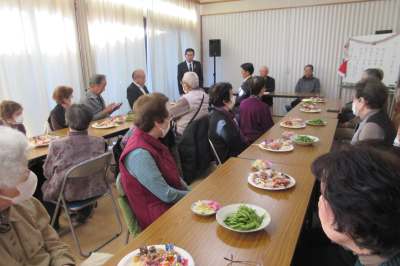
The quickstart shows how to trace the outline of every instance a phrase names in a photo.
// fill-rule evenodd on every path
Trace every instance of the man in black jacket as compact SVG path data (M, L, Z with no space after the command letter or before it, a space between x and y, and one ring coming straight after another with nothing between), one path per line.
M235 104L232 110L235 114L239 114L240 105L241 101L250 97L250 90L249 85L248 85L254 71L254 67L252 63L245 63L240 66L242 68L241 73L244 80L243 83L239 89L238 95L235 100Z
M141 96L149 93L145 85L144 85L146 80L146 76L143 70L139 69L138 69L133 72L132 77L133 81L129 86L127 89L127 98L129 102L130 107L131 109L133 105L136 100Z
M192 48L188 48L185 52L185 56L186 60L178 65L178 74L177 79L178 81L179 93L181 96L185 94L183 90L182 85L179 83L182 81L183 75L187 72L195 72L197 75L199 79L199 88L202 89L203 87L203 81L204 83L202 68L200 62L198 61L193 60L195 53L193 49Z
M260 76L264 78L266 81L266 92L274 92L275 90L275 81L273 77L268 76L269 71L268 67L264 66L263 65L260 69ZM269 97L265 95L263 96L262 97L262 101L266 103L271 107L272 107L273 103L273 97Z

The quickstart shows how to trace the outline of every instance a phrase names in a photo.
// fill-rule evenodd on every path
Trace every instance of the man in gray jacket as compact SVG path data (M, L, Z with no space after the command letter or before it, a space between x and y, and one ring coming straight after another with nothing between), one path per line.
M305 75L301 78L299 79L295 88L295 92L309 93L313 93L320 94L320 83L319 79L314 77L313 74L313 66L309 64L304 67ZM294 107L302 100L300 99L295 99L291 104L292 107Z

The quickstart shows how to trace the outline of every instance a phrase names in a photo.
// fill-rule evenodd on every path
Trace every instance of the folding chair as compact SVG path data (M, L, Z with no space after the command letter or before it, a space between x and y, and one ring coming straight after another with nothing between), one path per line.
M51 201L57 205L52 219L51 224L53 227L60 205L64 208L64 209L67 216L70 228L60 234L60 237L71 230L79 252L81 256L85 257L89 257L91 253L98 250L110 242L121 234L122 230L122 226L115 203L113 197L111 190L106 179L106 174L109 163L111 159L112 155L111 153L105 153L95 158L87 160L71 168L65 175L59 197L57 201ZM71 218L69 214L70 211L76 211L91 204L93 204L98 200L106 195L110 195L111 199L120 227L119 232L88 253L87 254L83 254L77 238L73 224ZM98 172L104 169L103 178L107 185L107 189L105 193L101 195L81 201L77 201L66 203L65 196L65 186L69 178L83 178ZM79 223L75 226L79 226L84 223Z
M129 234L131 234L133 238L134 238L141 233L141 231L135 214L130 204L126 194L123 188L121 179L121 175L119 174L117 178L116 185L119 196L118 202L125 218L127 225L127 231L125 245L128 244L129 236Z
M222 164L216 151L210 139L209 138L209 142L214 153L218 163L217 168L219 168Z
M285 112L285 114L286 114L293 109L292 108L290 105L284 105L283 108Z

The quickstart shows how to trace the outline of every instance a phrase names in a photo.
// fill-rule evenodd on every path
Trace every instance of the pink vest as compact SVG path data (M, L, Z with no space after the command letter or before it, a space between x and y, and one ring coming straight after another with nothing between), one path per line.
M184 190L180 180L180 177L175 163L168 149L156 139L140 129L136 127L123 152L120 159L120 169L123 186L131 206L137 218L142 231L174 205L172 204L164 202L157 197L145 187L134 177L127 171L123 163L124 158L128 153L137 148L143 148L151 153L155 161L158 168L168 185L178 190Z

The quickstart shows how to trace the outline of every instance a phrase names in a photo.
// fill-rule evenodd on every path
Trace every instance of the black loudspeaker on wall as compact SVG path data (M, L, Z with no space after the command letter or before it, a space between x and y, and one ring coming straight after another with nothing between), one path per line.
M220 57L221 55L221 40L219 39L210 39L209 42L209 56L212 57Z

